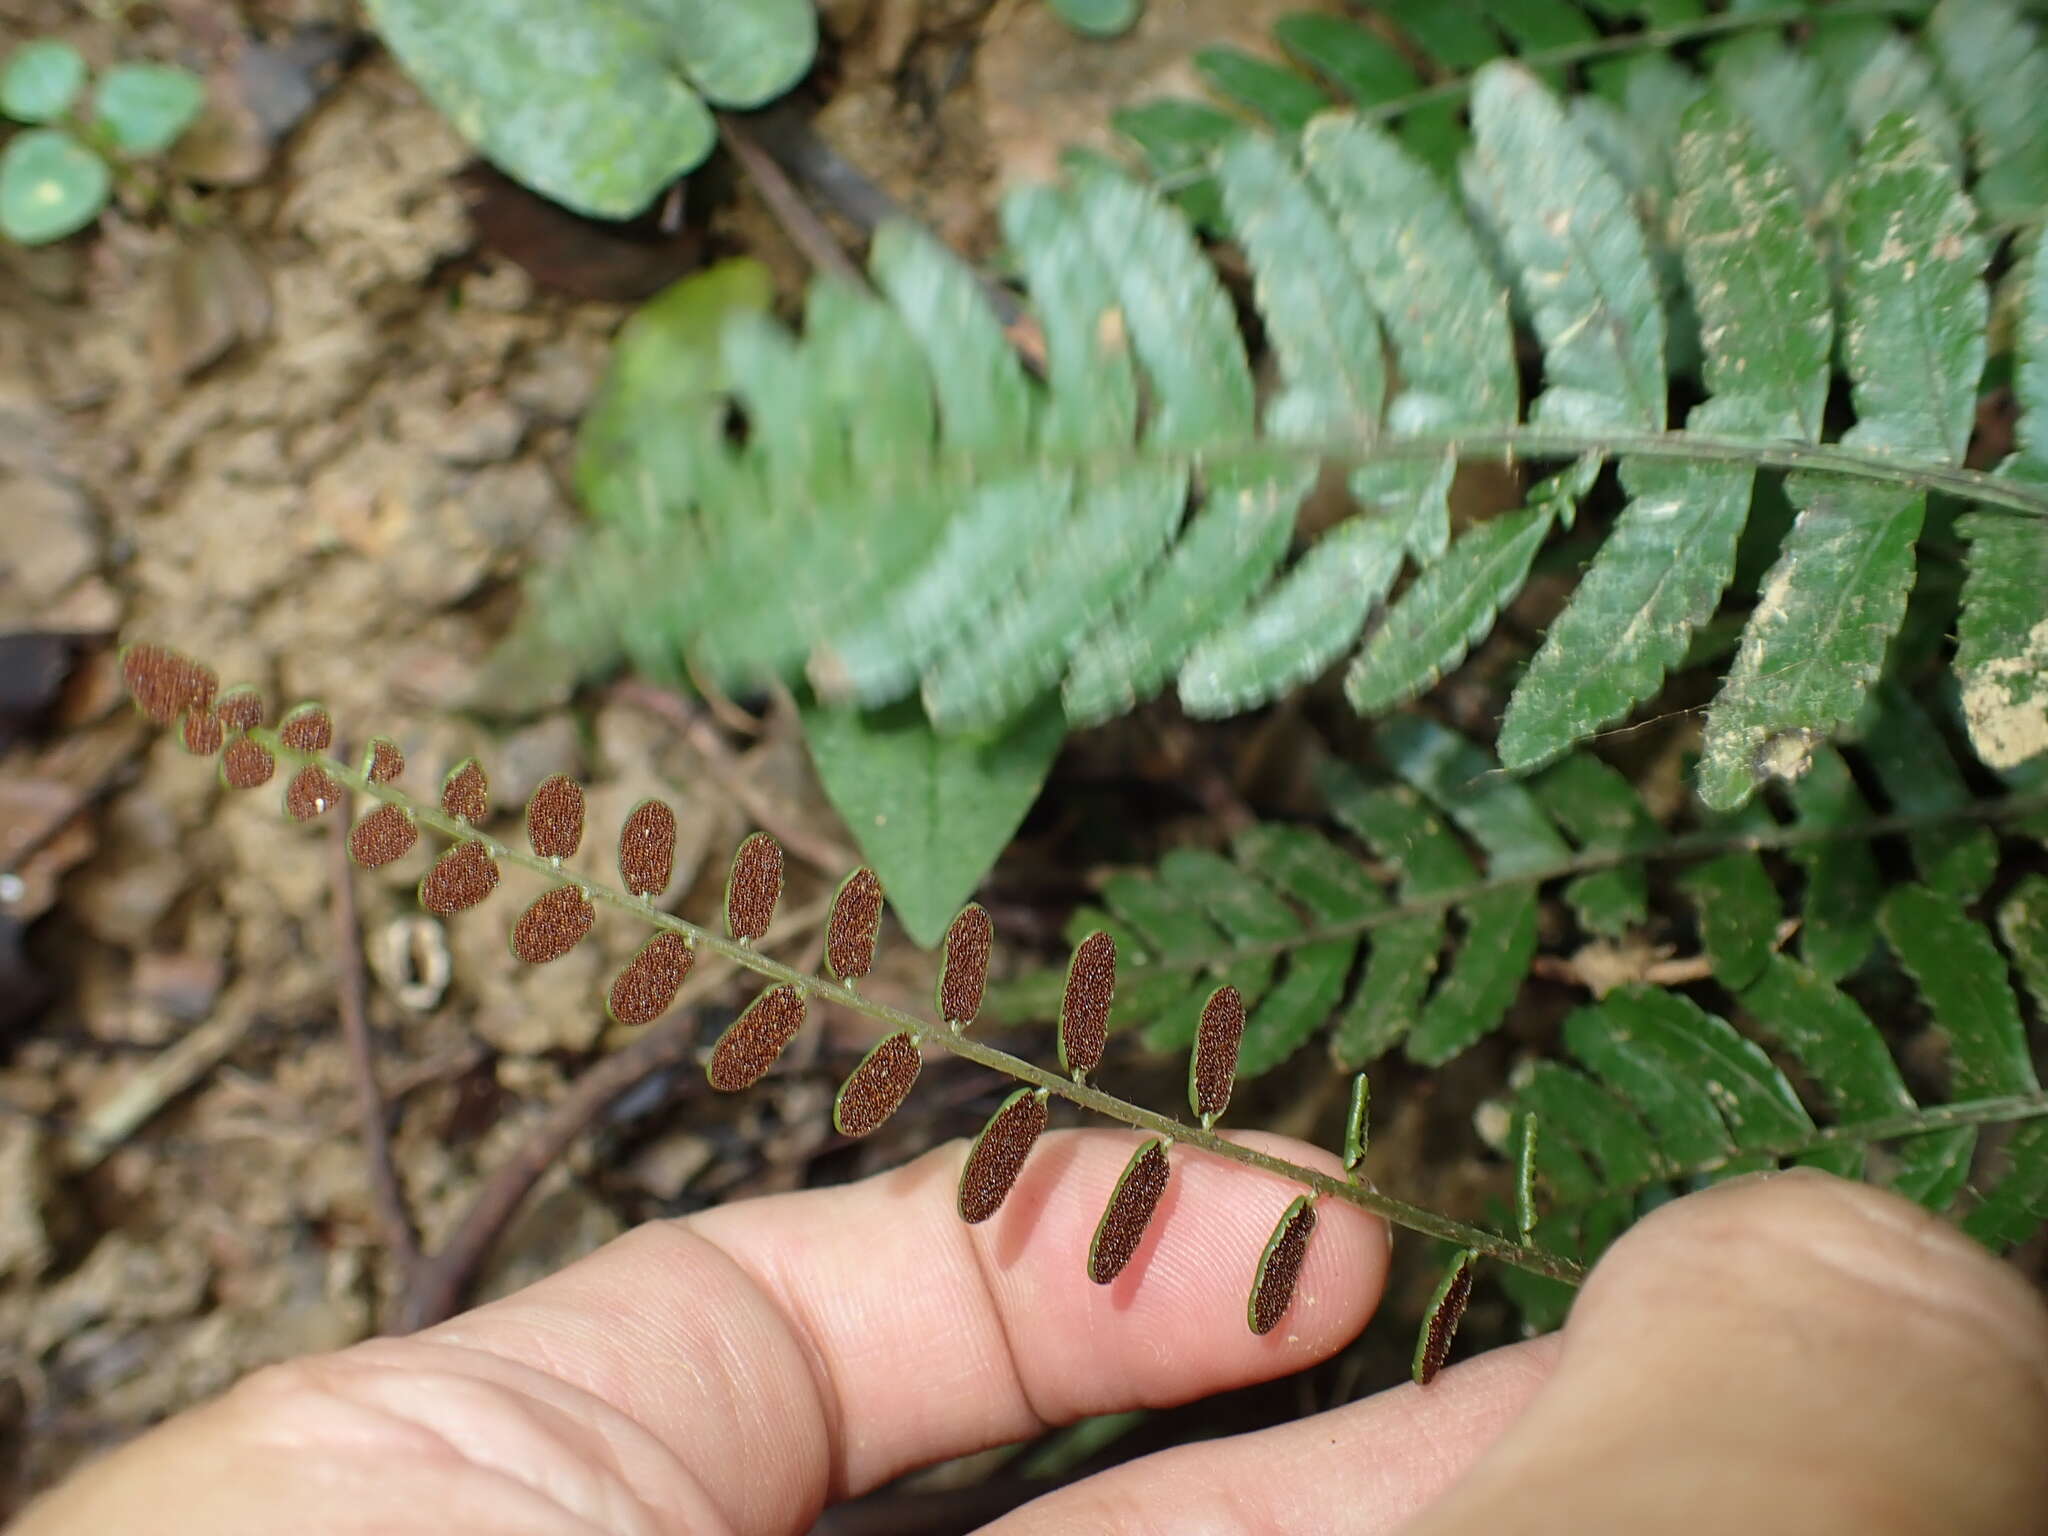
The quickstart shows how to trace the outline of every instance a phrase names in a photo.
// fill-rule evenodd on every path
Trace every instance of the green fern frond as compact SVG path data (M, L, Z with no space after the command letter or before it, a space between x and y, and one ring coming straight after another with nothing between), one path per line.
M1760 472L1782 469L1795 516L1747 618L1728 682L1710 708L1701 790L1723 808L1805 768L1818 741L1854 722L1901 623L1930 491L1973 501L1959 666L1989 762L2011 765L2048 745L2047 606L2028 577L2048 564L2048 488L2026 451L1996 476L1961 468L1990 341L1985 241L1941 127L1888 114L1872 125L1816 209L1752 113L1693 80L1669 162L1670 218L1653 225L1595 125L1518 65L1493 62L1475 75L1466 183L1476 216L1389 134L1353 112L1321 115L1296 139L1234 137L1214 159L1218 209L1243 250L1274 383L1263 398L1231 297L1187 220L1154 191L1099 163L1005 203L1003 229L1031 305L1024 331L1007 334L974 274L922 234L885 228L870 258L879 298L827 283L813 291L800 337L762 315L744 281L714 279L741 300L719 326L626 339L620 378L669 368L690 381L658 442L632 442L612 413L647 420L610 391L587 436L582 478L602 524L544 597L552 648L590 665L618 655L740 687L803 678L821 699L875 706L915 694L941 732L991 733L1051 693L1074 725L1108 720L1173 684L1190 713L1224 715L1269 701L1347 658L1346 694L1367 714L1413 698L1458 664L1520 590L1548 535L1598 503L1609 457L1628 499L1509 703L1500 754L1515 772L1541 765L1653 697L1728 593ZM1529 489L1523 507L1452 534L1448 492L1462 458L1576 460ZM1898 62L1895 33L1830 24L1822 57L1894 106L1934 79ZM1326 457L1349 460L1354 514L1297 548L1295 517ZM1841 345L1856 421L1837 442L1821 442L1836 339L1830 261L1840 270ZM1510 294L1542 347L1542 389L1522 406ZM1675 356L1694 350L1707 398L1671 431ZM2017 387L2030 415L2041 390L2023 357ZM2000 0L1943 0L1944 15L2000 6ZM1670 255L1683 272L1683 311L1671 305Z
M1573 753L1527 779L1512 778L1474 742L1420 715L1394 716L1373 737L1385 780L1327 760L1318 775L1331 815L1356 846L1309 825L1261 823L1238 835L1227 854L1178 848L1152 872L1119 872L1070 920L1069 938L1102 929L1116 936L1125 981L1113 1024L1162 1054L1186 1050L1201 1000L1218 985L1235 985L1249 1009L1238 1069L1246 1081L1278 1066L1321 1031L1337 1068L1356 1071L1396 1047L1418 1065L1441 1066L1498 1028L1512 1009L1537 953L1541 895L1554 887L1589 941L1623 941L1654 918L1649 868L1674 862L1707 973L1730 994L1746 994L1790 951L1801 971L1826 987L1864 968L1879 946L1884 896L1871 846L1882 838L1902 838L1929 893L1955 905L1976 899L1995 872L2000 848L1994 828L2035 814L2042 795L1972 800L1936 726L1900 687L1887 683L1860 724L1859 758L1892 807L1879 816L1861 796L1841 755L1827 748L1784 819L1763 799L1681 831L1661 829L1627 779L1589 753ZM996 986L990 1007L1013 1018L1045 1018L1057 1004L1063 976L1053 970ZM1780 850L1807 874L1800 902L1788 915L1765 855Z
M2021 882L1998 908L1995 926L1970 917L1962 902L1925 884L1899 886L1885 900L1878 919L1891 957L1913 982L1944 1047L1946 1079L1940 1098L1916 1097L1885 1038L1853 998L1807 964L1773 953L1745 985L1722 976L1736 1006L1725 1019L1676 994L1633 985L1573 1014L1562 1027L1571 1064L1537 1061L1522 1072L1512 1104L1516 1113L1541 1117L1538 1174L1550 1198L1535 1239L1590 1262L1634 1217L1680 1190L1759 1168L1794 1162L1884 1184L1940 1213L1963 1203L1962 1228L1996 1249L2024 1240L2048 1217L2048 1128L2029 1118L1988 1154L1979 1149L1980 1129L2009 1120L2041 1095L2009 966L2032 987L2048 960L2048 883L2036 874ZM1539 1326L1554 1319L1562 1292L1546 1282L1503 1278ZM1761 919L1769 883L1759 893L1716 892L1720 904L1747 903Z

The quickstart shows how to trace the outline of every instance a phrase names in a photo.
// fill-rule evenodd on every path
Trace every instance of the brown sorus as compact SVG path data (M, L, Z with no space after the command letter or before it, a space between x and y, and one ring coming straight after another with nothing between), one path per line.
M238 685L221 695L216 711L225 728L234 731L248 731L261 725L265 717L265 709L262 695L249 685Z
M1163 1143L1156 1138L1146 1142L1134 1153L1118 1181L1096 1229L1088 1257L1088 1277L1097 1285L1109 1285L1126 1267L1143 1238L1170 1177L1170 1165Z
M1026 1089L1016 1091L1005 1100L975 1139L962 1170L957 1201L963 1221L973 1224L988 1220L1000 1209L1049 1119L1048 1100L1043 1090Z
M614 1021L627 1027L648 1024L668 1010L694 963L694 952L682 937L672 932L661 932L649 940L614 981L607 1000L608 1012Z
M714 1089L725 1092L741 1091L758 1081L772 1066L804 1023L806 1007L803 996L793 985L777 985L757 998L719 1037L707 1063L707 1078Z
M584 891L572 885L552 889L534 900L517 919L511 934L511 948L516 957L530 964L544 964L564 956L592 930L596 911Z
M836 892L829 919L825 957L831 976L843 982L854 982L868 975L876 955L878 929L884 903L884 889L872 869L862 867L847 876Z
M196 709L186 710L182 725L182 741L187 751L199 756L210 756L221 749L225 739L225 730L217 711Z
M908 1030L891 1035L877 1044L845 1080L834 1103L833 1124L842 1135L858 1138L868 1135L885 1123L903 1102L917 1080L923 1062L919 1048Z
M1058 1021L1058 1047L1062 1070L1080 1078L1099 1065L1106 1047L1108 1019L1116 981L1116 954L1114 941L1107 933L1096 931L1086 936L1073 950Z
M475 824L481 824L489 815L489 798L488 779L484 769L476 759L470 758L457 765L443 781L441 803L444 814Z
M316 818L339 803L342 791L332 778L318 765L307 765L299 770L288 783L285 794L285 809L295 819L303 822Z
M151 643L138 643L127 648L121 656L121 673L125 686L141 711L160 726L171 726L188 710L206 711L211 708L218 688L217 675L208 667L172 649Z
M623 883L632 895L650 899L665 891L672 877L677 824L673 810L660 799L647 799L631 810L622 827L617 848L618 865Z
M253 740L242 738L228 744L221 756L220 769L223 780L229 787L237 789L253 789L267 783L275 772L275 759L269 750Z
M303 704L290 711L279 726L279 738L286 747L299 752L323 752L332 745L334 735L332 718L326 709L318 704Z
M735 854L727 886L726 909L728 931L736 940L757 940L766 934L782 889L783 857L779 844L766 832L757 832L744 839Z
M533 792L526 809L526 823L529 840L536 855L558 861L572 857L579 848L584 825L585 799L581 786L566 775L556 774L545 779Z
M365 752L364 773L370 782L382 784L393 782L402 774L405 764L403 751L389 738L379 737L372 739Z
M969 904L953 919L944 938L942 967L935 996L941 1017L958 1028L972 1023L978 1015L984 998L993 938L992 918L980 904Z
M1472 1250L1466 1250L1460 1253L1440 1284L1427 1314L1427 1325L1419 1341L1412 1365L1412 1379L1419 1385L1427 1385L1438 1375L1447 1359L1454 1336L1470 1298L1476 1255Z
M1190 1060L1189 1094L1192 1111L1206 1126L1223 1114L1231 1095L1246 1019L1245 1008L1239 990L1226 984L1212 992L1201 1011L1196 1042Z
M394 861L409 852L418 839L418 827L398 806L386 804L378 807L355 824L350 833L349 849L352 859L363 868L374 869Z
M418 896L423 908L434 915L445 916L468 909L488 897L494 891L501 874L481 842L472 841L457 844L443 853L420 883Z
M1314 1204L1308 1196L1297 1197L1282 1214L1261 1255L1248 1300L1247 1319L1251 1331L1258 1335L1268 1334L1277 1326L1291 1304L1305 1258L1308 1242L1316 1227L1318 1218Z

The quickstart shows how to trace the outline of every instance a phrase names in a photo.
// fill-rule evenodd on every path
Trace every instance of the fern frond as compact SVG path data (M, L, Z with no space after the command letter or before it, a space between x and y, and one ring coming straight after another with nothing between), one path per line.
M1973 706L1994 711L2006 762L2026 755L2048 613L2020 578L2048 562L2048 476L1961 468L1989 342L1985 241L1940 131L1892 114L1875 123L1815 211L1752 113L1694 81L1669 155L1621 174L1594 129L1668 83L1664 62L1617 85L1618 106L1573 111L1519 66L1492 62L1475 76L1467 175L1483 224L1392 137L1354 113L1319 116L1296 140L1236 137L1214 159L1219 213L1242 247L1276 384L1263 404L1231 298L1186 219L1154 191L1098 162L1006 202L1003 226L1031 303L1023 363L974 275L924 235L885 229L871 257L880 299L821 285L799 338L743 304L713 333L660 338L672 365L696 381L679 433L643 447L599 431L584 466L602 528L544 600L554 639L593 665L620 651L741 687L803 677L823 700L874 706L916 694L940 731L988 734L1053 693L1072 724L1110 719L1173 683L1191 713L1219 716L1265 703L1344 659L1353 706L1374 713L1416 695L1458 664L1520 590L1547 536L1596 503L1608 457L1629 499L1510 701L1500 751L1516 772L1547 762L1655 695L1728 591L1759 472L1784 468L1796 516L1748 618L1730 678L1711 708L1702 789L1720 807L1804 766L1816 741L1854 721L1901 621L1929 491L1974 501L1961 659ZM1459 460L1479 455L1578 461L1532 486L1522 508L1451 535L1448 493ZM1901 65L1894 42L1831 11L1822 58L1886 103L1910 103L1933 76ZM1295 551L1294 523L1323 458L1348 459L1356 511ZM1833 352L1831 257L1840 265L1844 354L1857 421L1837 443L1820 442ZM1523 416L1510 303L1502 263L1543 347L1543 387ZM1705 401L1669 431L1675 344L1694 324ZM1643 191L1668 173L1674 216L1646 228ZM1666 293L1671 258L1683 269L1683 309Z
M1354 1071L1398 1046L1410 1061L1438 1067L1497 1029L1512 1009L1537 953L1541 894L1554 887L1590 937L1622 937L1652 917L1650 867L1674 862L1708 974L1732 994L1753 987L1791 944L1803 969L1827 985L1861 969L1877 947L1882 893L1872 849L1881 839L1902 838L1932 891L1958 903L1975 898L1999 854L1994 826L2017 826L2044 802L2041 795L1971 800L1932 723L1898 687L1886 685L1863 722L1859 755L1893 807L1873 815L1840 755L1827 748L1784 819L1764 800L1682 831L1662 830L1625 778L1588 753L1573 753L1523 781L1510 777L1474 742L1421 716L1399 715L1378 728L1373 749L1389 775L1379 781L1331 760L1317 771L1331 817L1363 847L1360 853L1318 827L1259 823L1237 836L1227 855L1185 847L1169 853L1154 872L1118 872L1102 885L1099 904L1074 913L1068 937L1100 930L1115 936L1125 981L1115 1025L1160 1053L1186 1049L1202 998L1219 985L1235 986L1249 1010L1238 1067L1245 1080L1272 1070L1325 1029L1333 1064ZM992 1008L1011 1017L1049 1017L1062 978L1049 970L995 987ZM1780 851L1807 872L1803 901L1788 914L1765 856ZM1921 742L1911 777L1898 777L1901 742Z

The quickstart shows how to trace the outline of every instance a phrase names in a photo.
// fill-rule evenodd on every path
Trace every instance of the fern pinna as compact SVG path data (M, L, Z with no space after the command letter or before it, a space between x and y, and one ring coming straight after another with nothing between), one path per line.
M1058 1073L975 1041L968 1032L990 999L991 918L972 903L948 927L930 1020L867 999L856 988L875 958L885 893L869 869L845 877L830 906L823 977L794 970L752 947L769 932L783 884L781 849L763 832L740 843L725 887L723 935L653 906L670 881L676 817L662 801L644 801L626 816L617 844L618 887L563 876L584 835L583 791L559 774L538 785L525 808L528 853L491 836L488 775L473 759L448 772L433 806L396 787L405 762L393 742L374 738L357 766L333 757L334 723L320 705L298 705L273 729L252 690L221 691L209 668L147 643L124 652L123 673L140 708L218 764L229 788L257 789L284 775L283 809L299 822L330 814L352 793L377 802L348 831L355 862L377 868L411 852L423 827L448 839L417 888L426 910L450 918L493 896L508 866L546 883L511 925L512 952L530 965L557 960L590 934L600 905L627 912L656 931L611 984L605 1006L621 1025L647 1025L670 1007L701 949L755 972L769 983L707 1052L712 1087L738 1092L766 1075L820 1000L868 1015L886 1031L840 1086L832 1120L848 1137L873 1133L908 1097L928 1048L955 1053L1020 1081L974 1141L960 1175L959 1212L970 1223L994 1216L1048 1122L1053 1095L1147 1133L1110 1195L1086 1260L1093 1280L1111 1283L1134 1254L1170 1178L1175 1147L1190 1146L1292 1179L1307 1191L1281 1211L1248 1287L1247 1325L1263 1334L1283 1318L1324 1198L1344 1199L1456 1246L1417 1343L1418 1380L1441 1368L1480 1255L1524 1272L1512 1285L1532 1317L1548 1318L1583 1267L1644 1206L1691 1182L1792 1159L1889 1182L1938 1209L1955 1202L1971 1173L1979 1125L2023 1122L2003 1150L2007 1170L1964 1217L1967 1228L1995 1245L2019 1241L2048 1214L2048 1099L2035 1077L2004 953L1966 913L1998 866L1990 819L2041 832L2048 796L2032 793L1976 806L1922 757L1923 811L1874 820L1827 748L1798 822L1778 829L1757 808L1689 840L1664 841L1624 779L1579 755L1525 785L1496 773L1471 742L1416 717L1383 727L1378 748L1405 783L1374 787L1344 768L1324 774L1335 814L1386 860L1389 877L1308 827L1256 826L1237 842L1235 865L1212 855L1169 856L1168 880L1113 879L1045 998L1057 1024ZM1360 971L1331 1048L1349 1066L1401 1043L1416 1061L1441 1064L1499 1023L1531 962L1538 886L1556 879L1587 930L1615 934L1643 917L1646 855L1708 856L1688 875L1713 976L1825 1096L1836 1123L1819 1129L1787 1076L1758 1046L1678 993L1624 987L1567 1021L1564 1041L1581 1068L1538 1062L1515 1090L1516 1210L1502 1232L1477 1228L1382 1195L1361 1179L1369 1132L1367 1079L1356 1075L1339 1179L1226 1141L1214 1132L1239 1078L1269 1071L1322 1022ZM1876 1030L1834 979L1866 962L1881 936L1951 1042L1950 1100L1920 1106ZM1090 1081L1106 1057L1113 1012L1150 1047L1188 1048L1189 1123L1141 1109ZM2048 1008L2048 881L2031 875L2000 904L1998 932L2039 1008ZM1776 845L1809 860L1808 899L1829 914L1804 935L1798 960L1781 953L1782 912L1758 851ZM1889 684L1865 732L1879 782L1891 783L1931 728ZM1864 841L1889 832L1907 836L1921 879L1884 893ZM1452 909L1466 932L1455 962L1425 1003ZM1030 1013L1030 983L1006 989L1001 1005ZM1481 879L1451 825L1486 852Z
M1963 466L1991 338L1989 274L2030 318L2048 313L2039 271L2002 262L1990 223L2032 222L2048 204L2048 143L1992 88L2048 75L2034 28L1999 0L1945 0L1910 37L1867 6L1813 24L1796 47L1777 32L1792 14L1710 18L1724 37L1698 72L1662 50L1613 59L1614 78L1569 102L1520 64L1489 62L1471 77L1461 193L1373 108L1292 114L1281 137L1242 125L1204 152L1220 226L1240 248L1275 384L1262 401L1232 295L1183 210L1099 156L1078 158L1064 185L1021 189L1003 203L1002 232L1029 309L1006 330L975 273L910 227L884 227L869 257L878 297L829 281L811 290L801 337L767 316L765 282L731 269L671 295L637 320L585 437L580 483L599 525L541 602L553 643L596 665L615 655L740 686L801 677L821 698L871 705L914 695L941 731L993 732L1051 693L1074 725L1108 719L1169 687L1200 717L1251 709L1342 663L1345 696L1367 715L1411 699L1461 661L1526 582L1541 551L1614 481L1621 505L1577 587L1513 691L1500 748L1510 770L1539 767L1656 696L1737 581L1738 557L1763 557L1732 664L1709 708L1699 788L1723 809L1805 766L1810 745L1853 721L1898 629L1922 556L1967 567L1957 665L1979 754L2005 767L2048 747L2048 498L2022 456L1997 474ZM1562 461L1509 511L1454 530L1450 493L1461 462ZM1320 461L1348 460L1353 514L1296 538ZM2014 382L2030 443L2046 396L2027 318ZM1541 388L1524 404L1516 317L1541 350ZM1977 504L1955 536L1927 520L1930 493ZM1454 7L1399 7L1418 39L1437 36ZM1482 8L1510 32L1543 6ZM1825 118L1814 149L1785 114Z
M1339 1198L1455 1245L1462 1256L1491 1256L1568 1285L1581 1266L1516 1234L1486 1231L1378 1193L1358 1173L1367 1134L1362 1080L1347 1135L1345 1179L1227 1141L1213 1129L1231 1099L1246 1012L1230 986L1214 987L1199 1010L1189 1068L1190 1123L1150 1112L1090 1082L1104 1060L1118 979L1117 944L1106 932L1089 935L1074 947L1058 1004L1058 1073L976 1041L967 1031L983 1009L994 928L985 909L970 903L948 928L935 995L937 1019L920 1017L863 996L856 988L875 956L885 895L871 870L856 870L839 885L829 913L824 976L795 970L754 948L773 922L784 879L780 846L757 831L736 850L725 891L723 933L676 918L651 903L669 885L676 821L667 805L650 799L628 813L617 844L618 886L565 876L564 864L583 845L585 798L575 781L556 774L536 787L524 811L527 852L492 835L488 773L472 758L449 771L433 804L416 801L397 785L405 760L393 741L373 739L356 765L334 756L335 726L324 706L302 703L271 727L259 695L245 687L222 692L211 668L147 642L123 652L122 675L139 708L159 724L177 727L191 752L215 757L225 787L257 790L282 778L284 813L302 823L333 813L351 794L377 803L350 827L346 844L356 864L376 869L412 852L423 828L448 840L417 886L426 911L451 919L494 896L508 867L539 878L544 887L513 920L509 942L519 960L537 966L561 958L591 934L600 905L624 912L657 931L613 981L604 1004L617 1023L643 1026L668 1011L701 950L760 975L768 984L708 1049L705 1076L718 1092L743 1091L767 1074L804 1024L813 1001L864 1013L888 1031L844 1080L832 1109L835 1129L854 1137L878 1130L912 1091L926 1049L943 1049L1020 1081L971 1146L960 1177L958 1213L972 1223L996 1214L1048 1121L1055 1096L1147 1134L1109 1195L1085 1263L1096 1283L1111 1284L1137 1251L1183 1147L1192 1147L1293 1181L1307 1192L1276 1213L1272 1237L1251 1267L1246 1323L1255 1333L1271 1332L1285 1315L1316 1223L1315 1200ZM1439 1307L1426 1325L1447 1344L1456 1313ZM1442 1348L1429 1356L1427 1376L1442 1364Z

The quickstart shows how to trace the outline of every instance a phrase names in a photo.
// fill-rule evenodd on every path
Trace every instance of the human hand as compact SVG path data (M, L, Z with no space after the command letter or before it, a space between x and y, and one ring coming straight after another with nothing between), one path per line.
M1242 1322L1248 1264L1293 1189L1200 1155L1184 1155L1137 1258L1111 1287L1088 1283L1081 1255L1131 1138L1094 1130L1046 1136L999 1216L970 1229L952 1212L958 1145L850 1187L779 1196L644 1227L539 1285L422 1333L273 1367L94 1466L27 1513L16 1536L452 1535L613 1536L804 1532L822 1508L915 1467L1104 1411L1173 1404L1301 1368L1344 1346L1372 1314L1385 1275L1386 1231L1356 1209L1326 1200L1292 1309L1273 1335L1253 1337ZM1058 1490L996 1523L1000 1536L1076 1533L1485 1532L2013 1532L2048 1519L2048 1316L2019 1276L1902 1200L1813 1174L1722 1186L1663 1208L1623 1237L1589 1280L1565 1332L1452 1366L1429 1389L1402 1388L1279 1428L1159 1453ZM1276 1137L1243 1138L1330 1169L1329 1156Z

